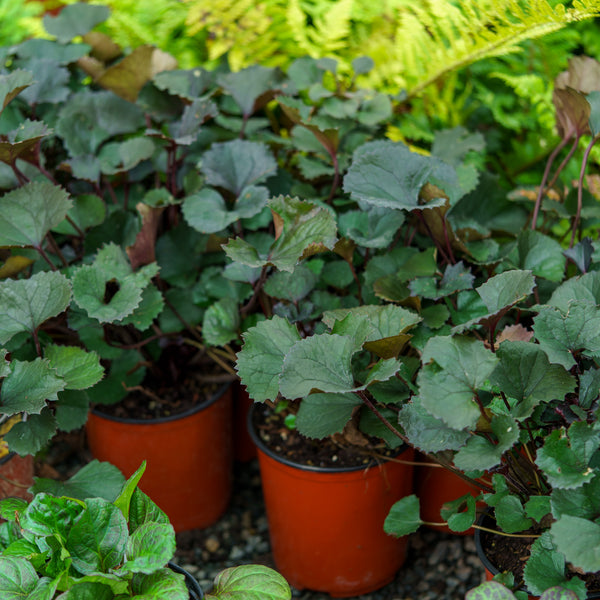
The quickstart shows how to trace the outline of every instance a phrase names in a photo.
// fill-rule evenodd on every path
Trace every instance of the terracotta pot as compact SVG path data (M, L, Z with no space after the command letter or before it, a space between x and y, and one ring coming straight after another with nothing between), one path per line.
M33 456L29 455L22 457L14 453L9 453L0 460L0 499L10 497L18 497L28 500L32 500L32 495L27 490L33 485L34 467L34 461Z
M397 538L386 535L383 530L383 523L391 507L396 501L412 492L412 466L389 461L364 467L334 469L299 465L274 454L258 437L252 426L252 411L249 420L249 429L257 448L273 558L277 569L294 588L319 591L337 597L357 596L373 591L392 581L405 560L407 537ZM401 455L402 459L412 460L413 449L407 449Z
M187 588L188 588L190 600L202 600L204 597L202 590L200 586L194 577L187 571L173 562L168 563L169 568L173 571L184 575Z
M423 462L423 466L418 466L415 470L415 485L416 493L420 500L420 513L423 521L438 523L443 520L440 513L444 503L455 500L469 493L475 497L479 494L480 490L450 471L439 466L427 466L437 464L423 455L419 460ZM431 529L457 535L471 535L475 532L472 527L464 532L454 532L446 526L427 526Z
M229 503L232 481L232 436L231 431L232 409L231 385L227 385L206 402L181 415L155 420L122 419L105 415L96 410L91 412L86 425L89 446L94 458L115 464L128 478L145 459L148 465L139 486L168 516L176 531L207 527L216 521L225 511Z
M239 381L235 381L233 387L234 406L233 411L233 433L234 457L236 461L243 462L248 462L257 456L256 446L249 434L247 425L248 413L253 404L253 400L248 395L245 388L241 385Z
M481 561L485 569L486 580L489 581L500 572L498 567L492 563L486 554L485 549L482 544L481 536L481 532L479 529L475 529L474 540L478 557ZM494 527L494 521L487 514L483 514L478 520L477 524L492 528ZM600 599L600 592L590 592L587 596L587 600L596 600ZM529 600L536 600L540 597L529 594L528 596ZM519 589L522 591L529 592L524 586Z

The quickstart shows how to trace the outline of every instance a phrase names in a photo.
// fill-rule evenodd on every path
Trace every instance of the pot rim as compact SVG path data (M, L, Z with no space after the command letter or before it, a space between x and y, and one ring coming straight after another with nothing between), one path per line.
M202 600L204 597L203 592L197 580L185 569L181 567L177 564L169 560L168 566L171 570L177 573L184 575L186 581L186 585L188 589L190 597L190 600Z
M202 402L183 412L164 417L149 419L144 419L129 417L121 417L104 413L96 409L96 406L103 406L99 404L91 408L91 412L97 417L112 421L129 424L142 425L152 425L165 423L182 419L193 415L209 407L222 397L231 385L231 382L227 382L220 387L212 396Z
M257 410L257 403L253 403L248 411L247 420L247 426L249 434L259 450L274 460L287 466L303 471L322 473L344 473L360 471L370 468L379 464L389 462L382 459L380 460L374 459L365 464L347 467L306 465L297 462L276 453L265 444L255 430L253 424L253 415L255 410ZM402 444L398 448L394 457L398 456L410 447L406 444Z
M16 456L16 452L12 451L9 451L8 453L0 458L0 466L5 464L15 456Z

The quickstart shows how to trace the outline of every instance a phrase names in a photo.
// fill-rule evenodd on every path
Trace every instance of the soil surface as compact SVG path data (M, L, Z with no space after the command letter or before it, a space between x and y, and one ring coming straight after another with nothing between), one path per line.
M149 420L168 417L182 414L192 411L195 407L199 407L221 392L223 388L233 380L233 376L224 374L204 373L196 371L182 373L176 385L151 373L147 376L141 385L130 388L129 394L122 400L115 404L98 404L94 406L95 410L107 415L127 419Z
M311 439L301 435L298 431L287 426L285 422L286 417L290 414L290 410L276 411L266 404L256 405L252 414L254 427L261 441L274 453L297 464L318 467L359 467L397 455L399 450L392 450L384 443L364 435L351 423L346 428L344 433L321 439Z
M496 567L498 572L508 571L514 574L516 586L526 589L523 584L523 574L525 564L530 555L531 548L537 537L511 537L494 534L486 531L480 531L480 542L490 563ZM588 591L600 591L600 573L595 574L579 575L586 583ZM494 528L494 520L486 518L483 525L490 528ZM572 576L578 575L573 571Z

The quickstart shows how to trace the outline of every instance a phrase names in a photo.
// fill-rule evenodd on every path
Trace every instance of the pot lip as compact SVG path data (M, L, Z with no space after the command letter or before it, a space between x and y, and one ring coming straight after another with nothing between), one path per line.
M12 451L9 451L8 453L0 458L0 465L4 465L16 455L16 452Z
M303 471L319 473L345 473L362 471L382 463L389 462L382 459L381 461L374 459L363 465L351 466L346 467L305 465L289 459L276 453L264 444L254 429L252 420L253 414L257 407L257 403L253 403L248 411L247 420L247 427L250 435L257 448L272 459L287 466ZM397 450L396 456L401 454L410 447L406 444L402 444Z
M190 597L190 600L202 600L204 597L202 589L197 581L188 571L172 561L168 561L168 566L171 570L177 573L184 575L186 581L186 585L188 589Z
M121 417L104 413L96 409L96 407L91 408L91 412L94 416L111 421L122 423L140 425L153 425L165 423L182 419L195 414L207 408L220 399L231 385L231 382L227 382L220 387L211 397L183 412L164 417L149 419L144 419L128 417Z
M492 564L487 555L485 554L481 540L481 531L479 528L475 528L474 533L474 540L477 554L484 566L492 575L496 575L499 571L498 567ZM491 519L488 511L484 511L476 521L477 525L482 525L486 519Z

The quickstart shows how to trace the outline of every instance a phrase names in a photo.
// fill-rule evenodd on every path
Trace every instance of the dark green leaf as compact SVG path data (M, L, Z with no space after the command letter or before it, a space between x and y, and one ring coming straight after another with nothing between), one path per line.
M237 362L236 369L250 397L257 401L275 400L279 392L279 376L283 367L284 357L295 342L301 339L296 327L279 317L274 317L270 320L261 322L247 330L242 336L244 340L244 346L237 356Z
M22 600L29 597L37 585L39 578L35 569L27 559L18 557L0 556L0 594L4 600Z
M108 19L111 10L106 6L98 6L81 3L65 6L58 15L54 17L49 14L44 15L43 20L44 26L49 34L56 37L58 42L63 43L70 42L73 38L86 34L98 24Z
M342 431L351 417L356 407L362 403L359 397L351 393L314 393L305 397L301 403L295 421L296 427L301 434L311 438L321 439Z
M4 310L0 314L0 344L6 344L16 333L27 332L32 334L44 321L61 313L68 307L71 297L71 286L69 280L63 275L57 272L39 272L26 279L0 281L0 304Z
M206 176L207 183L224 188L239 196L244 188L263 182L267 177L276 171L277 165L268 147L264 144L242 140L233 140L228 142L213 144L210 150L203 155L201 169Z
M497 416L492 419L491 428L496 438L495 444L486 437L474 435L469 438L464 446L457 453L454 460L456 467L461 470L467 472L488 470L500 464L503 454L517 443L519 436L519 428L517 422L509 416Z
M27 70L17 69L8 74L0 74L0 114L10 101L16 97L23 90L33 83L33 74Z
M331 334L323 334L312 336L298 341L290 348L285 357L279 383L281 394L285 397L292 399L306 396L314 389L323 392L348 392L354 389L354 379L351 368L351 358L355 351L354 343L350 337Z
M27 421L16 423L4 437L5 440L8 444L10 450L15 452L22 456L29 455L34 455L42 449L50 440L56 432L56 422L54 417L47 407L39 414L35 414L29 415Z
M536 464L541 468L553 487L567 489L577 488L590 481L595 475L594 471L589 468L589 462L593 454L600 445L600 433L594 432L585 422L576 422L568 429L568 436L559 430L554 431L546 437L544 445L537 452Z
M237 567L231 567L221 571L215 580L213 591L206 596L206 600L290 600L292 596L289 585L281 575L271 568L261 565L242 565Z
M435 417L424 408L419 397L415 395L411 402L401 407L398 419L408 438L417 448L426 453L432 453L444 450L457 450L465 444L471 434L466 430L458 430L450 427L441 420Z
M33 362L28 362L15 360L11 361L11 372L3 381L0 393L0 413L8 416L22 412L33 414L39 414L46 405L47 400L57 400L57 393L65 388L66 382L58 375L50 362L46 359L36 358Z
M150 574L160 570L168 561L172 559L175 552L175 533L172 525L164 523L144 523L137 528L128 539L126 551L127 560L121 567L122 572Z
M582 351L585 355L595 357L600 355L600 310L596 305L586 301L574 300L569 304L567 312L551 307L543 307L535 318L533 328L537 339L552 361L562 364L566 369L570 369L575 363L573 352Z
M369 248L387 248L391 243L396 233L406 219L401 211L375 207L372 207L368 210L348 211L339 215L339 222L340 232L360 245Z
M136 574L133 578L131 584L131 590L135 597L144 598L150 598L160 600L189 600L190 594L187 589L183 575L174 572L170 569L166 567L151 574Z
M500 361L490 378L491 382L499 387L507 397L516 399L518 403L511 408L511 414L514 418L521 419L529 417L537 405L542 402L549 402L554 399L562 399L569 393L574 392L577 382L562 366L550 363L545 353L539 345L520 341L505 341L500 344L496 353Z
M419 391L423 405L430 413L439 418L455 429L473 428L480 416L479 406L474 400L474 396L493 371L498 361L497 357L490 351L485 348L482 342L470 338L438 336L431 339L425 346L422 357L424 365L418 377ZM444 397L444 402L440 402L440 397ZM434 363L428 364L432 359Z
M563 554L568 562L587 572L594 572L600 570L600 525L590 520L568 515L564 515L551 525L550 533L558 551Z
M204 314L202 328L203 336L207 345L214 346L224 346L233 340L238 338L238 332L240 325L240 315L238 302L232 298L222 298L208 308Z
M420 518L420 505L418 497L413 494L401 499L392 506L389 513L384 522L384 530L388 535L392 535L396 537L401 537L415 532L423 522Z
M125 481L121 472L112 464L105 462L99 462L94 459L66 481L62 482L54 479L36 477L31 491L36 494L43 492L57 496L66 496L82 500L89 498L100 497L112 503L118 496Z
M93 574L97 572L106 572L122 563L128 536L127 523L120 510L112 504L101 498L92 498L87 500L85 510L70 530L67 540L66 547L73 559L73 567L82 574Z
M47 182L31 182L0 197L0 246L31 246L35 248L39 248L48 231L62 221L72 205L66 190Z

